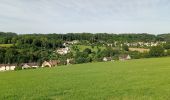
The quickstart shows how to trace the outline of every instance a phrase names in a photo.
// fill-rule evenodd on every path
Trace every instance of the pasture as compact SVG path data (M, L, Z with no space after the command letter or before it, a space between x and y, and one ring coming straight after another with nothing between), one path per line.
M7 72L0 72L0 100L168 100L170 97L170 58L155 58L153 59L145 59L133 60L121 62L110 62L92 63L76 65L63 66L52 68L48 68L42 69L44 68L30 70L26 70Z
M137 51L142 53L146 52L149 52L150 50L151 49L139 48L129 48L130 51Z
M100 45L97 49L97 45L96 47L95 45L93 49L92 46L80 45L76 45L80 50L81 51L85 50L87 48L91 49L93 51L97 51L99 47L102 51L103 50L107 47L101 46Z
M0 47L4 47L8 48L14 45L12 44L0 44Z

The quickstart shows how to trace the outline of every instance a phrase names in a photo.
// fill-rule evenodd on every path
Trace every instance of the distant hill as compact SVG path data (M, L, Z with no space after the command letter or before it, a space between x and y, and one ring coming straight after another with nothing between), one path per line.
M10 37L17 36L17 34L16 33L8 32L0 32L0 38L5 37Z

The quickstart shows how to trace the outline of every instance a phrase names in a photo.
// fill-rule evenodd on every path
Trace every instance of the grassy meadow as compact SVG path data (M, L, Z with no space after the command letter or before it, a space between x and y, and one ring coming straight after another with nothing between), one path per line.
M8 48L14 45L12 44L0 44L0 47L4 47Z
M168 100L170 97L170 58L155 58L153 59L145 59L135 60L120 62L110 62L92 63L76 65L63 66L52 68L47 68L43 69L43 68L38 69L17 71L9 72L0 72L0 100L60 100Z
M91 50L96 52L98 50L96 45L95 47L94 45L94 48L91 47L93 46L80 45L76 45L80 50L81 51L85 50L87 48L91 49ZM97 47L100 48L102 50L103 50L107 47L101 46Z

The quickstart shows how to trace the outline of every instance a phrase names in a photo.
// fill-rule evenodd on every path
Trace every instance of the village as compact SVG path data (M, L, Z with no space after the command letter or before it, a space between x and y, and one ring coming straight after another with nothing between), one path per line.
M50 60L48 61L43 61L42 64L41 64L34 62L29 63L15 64L0 64L0 72L8 71L12 71L18 69L32 69L48 67L50 68L51 67L56 67L60 65L60 60ZM128 42L122 43L115 42L111 44L110 43L106 44L102 44L105 46L112 47L121 47L119 46L123 47L121 46L126 45L129 47L137 47L135 48L129 48L130 51L147 52L149 52L149 49L145 49L142 47L149 47L156 46L161 44L165 44L167 42L149 42L151 43L147 42L145 44L145 42L129 43ZM57 54L61 55L65 55L71 52L70 46L72 45L76 45L80 43L79 41L75 40L73 41L67 41L63 43L64 48L60 48L56 50ZM132 59L131 55L127 54L122 54L118 56L118 61L124 61ZM111 62L117 61L112 57L106 56L102 58L102 61L104 62L113 61ZM75 59L72 58L67 58L64 65L66 65L75 64L73 60Z
M24 63L19 65L15 64L0 64L0 72L9 71L13 71L16 69L14 68L20 67L22 69L31 69L42 68L49 67L49 68L53 67L57 67L60 62L59 60L51 60L49 61L45 61L41 64L43 65L39 65L38 63ZM122 55L119 57L119 61L131 60L129 59L131 59L130 55ZM107 62L110 61L114 62L115 60L114 61L112 57L104 57L103 60L103 62ZM72 60L73 59L67 59L66 62L67 62L66 65L74 64L72 62L71 64Z
M23 69L32 69L48 67L50 68L51 67L56 67L61 65L61 61L59 60L49 60L47 61L43 61L40 65L40 63L33 62L29 63L13 64L0 64L0 70L1 72L8 71L12 71L18 69L22 70ZM143 53L145 52L149 52L149 49L146 49L153 46L156 46L167 43L163 41L164 42L140 42L132 43L124 42L126 43L121 43L117 41L113 42L115 43L111 43L103 44L103 46L111 47L112 48L117 47L121 47L121 48L125 45L129 47L128 49L135 52L135 51ZM72 41L67 41L63 43L64 48L58 48L55 52L60 55L63 56L68 54L73 51L72 50L70 47L76 45L81 44L80 41L76 40ZM113 59L113 57L109 56L104 56L102 59L103 62L113 61L111 62L118 61L124 61L132 59L131 55L127 53L125 54L121 54L119 55L117 60ZM63 62L66 62L62 65L66 65L75 64L74 59L75 58L68 58Z
M35 62L33 63L24 63L17 65L19 64L0 64L0 72L9 71L14 71L18 66L19 68L20 69L34 69L39 68L50 67L48 68L53 67L57 67L60 63L60 61L58 60L51 60L49 61L44 61L40 66L40 64ZM73 45L79 43L79 41L74 41L70 42L65 42L63 45L66 47L64 48L60 48L55 51L60 55L65 55L69 53L70 51L71 53L70 47L69 49L69 45ZM120 55L119 57L119 61L121 61L130 60L131 58L131 56L129 55ZM114 61L112 57L103 57L102 61L105 62L111 61L114 62L115 60ZM67 59L66 62L65 66L66 65L75 64L71 62L73 61L72 60L74 59Z

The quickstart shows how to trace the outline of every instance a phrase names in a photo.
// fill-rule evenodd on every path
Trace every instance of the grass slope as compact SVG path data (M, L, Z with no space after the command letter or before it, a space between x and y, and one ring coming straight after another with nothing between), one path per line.
M0 44L0 47L4 47L8 48L14 45L12 44Z
M94 45L94 48L90 47L92 46L80 45L76 45L80 50L81 51L85 50L87 48L91 49L91 50L96 52L98 50L96 45L95 47ZM103 50L107 47L105 47L99 46L100 49Z
M168 100L170 97L170 58L158 58L154 59L145 59L120 62L96 63L77 65L73 65L65 67L51 68L32 70L24 70L15 72L8 72L0 73L0 100L54 100L52 99L59 100L162 100Z

